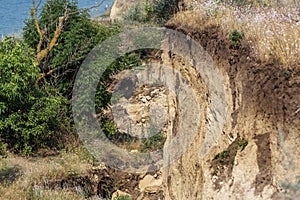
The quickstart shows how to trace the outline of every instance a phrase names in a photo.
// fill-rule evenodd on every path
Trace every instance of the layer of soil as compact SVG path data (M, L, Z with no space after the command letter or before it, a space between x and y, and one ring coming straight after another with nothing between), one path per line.
M108 167L102 167L98 168L94 167L88 174L82 175L76 175L67 177L48 180L44 181L44 184L39 186L45 189L59 190L63 189L84 194L88 197L96 196L101 197L106 199L110 199L112 194L116 191L120 190L127 193L131 195L134 200L141 196L145 198L153 199L163 199L163 194L161 189L154 193L148 193L139 191L139 181L143 179L146 174L138 174L128 173L120 171L115 170ZM154 172L147 174L156 174Z
M293 134L290 138L296 137L295 133L300 133L300 63L296 63L292 66L285 66L276 60L267 61L263 61L256 57L247 40L242 40L240 46L234 46L229 39L229 33L223 31L220 27L212 25L201 31L191 27L179 26L170 22L167 27L184 33L200 43L201 46L209 53L220 70L229 76L233 107L231 124L232 130L237 130L240 137L255 141L258 148L257 160L258 162L259 172L253 185L255 189L255 194L259 194L263 191L265 186L272 184L272 174L276 172L271 171L272 159L270 146L271 140L269 136L278 134L278 126L282 129L284 139ZM211 165L222 178L226 179L228 174L232 170L232 166L236 152L231 152L221 165L217 160L211 160ZM224 165L228 173L226 177L224 173L220 175L219 170L224 170ZM232 149L236 142L232 142L227 149ZM216 190L220 189L221 186L216 182ZM262 121L267 121L269 125L261 123ZM256 123L260 121L261 125ZM250 119L254 121L246 121Z

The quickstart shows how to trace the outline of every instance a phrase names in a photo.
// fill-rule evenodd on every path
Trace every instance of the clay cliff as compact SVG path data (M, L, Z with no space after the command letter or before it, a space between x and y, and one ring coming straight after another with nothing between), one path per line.
M197 41L212 58L214 65L205 66L194 56L193 47L171 39L168 45L179 46L187 54L191 55L190 60L184 60L180 56L166 52L162 54L162 64L180 73L183 78L176 83L175 95L178 87L186 87L186 81L193 92L194 101L184 96L169 99L169 101L161 100L149 103L166 109L169 119L163 119L164 124L159 126L169 127L165 130L166 139L163 156L164 167L160 169L161 175L164 199L178 200L187 199L250 199L295 199L299 198L300 151L298 147L300 143L300 102L300 64L293 66L292 70L284 68L279 61L263 61L257 57L247 41L243 40L238 47L232 45L227 32L217 25L211 25L198 29L185 25L176 23L171 21L167 24L167 28L178 31ZM130 113L134 113L134 117L141 121L141 116L130 107ZM171 145L175 138L180 138L181 143L175 147ZM173 158L174 151L182 151L182 155L177 159ZM162 70L159 74L160 77L168 76L168 72ZM196 68L207 67L201 74ZM189 126L185 126L187 118L192 122ZM161 89L159 97L166 98ZM116 0L115 7L120 7L120 2ZM183 113L180 108L180 105L188 111ZM153 88L149 93L158 88ZM135 103L135 108L140 107Z

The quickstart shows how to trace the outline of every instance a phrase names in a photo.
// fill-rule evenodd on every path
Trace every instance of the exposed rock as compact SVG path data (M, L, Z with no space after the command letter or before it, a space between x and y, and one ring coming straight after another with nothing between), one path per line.
M121 130L128 131L130 125L133 134L140 135L143 126L150 128L150 122L164 131L167 136L164 150L162 176L163 192L160 188L161 182L154 184L157 180L155 176L147 175L139 182L139 187L142 193L137 199L152 199L146 194L162 192L165 199L175 200L188 199L202 200L211 199L285 199L285 196L296 199L299 195L299 190L293 189L299 187L299 181L296 176L300 174L300 147L299 128L300 70L299 66L295 66L288 78L284 76L284 71L278 62L263 63L257 59L247 43L243 41L238 49L233 49L227 34L220 27L212 26L202 30L195 30L184 25L178 26L169 22L168 27L182 32L197 40L213 58L216 63L212 66L206 62L209 58L201 60L201 56L196 57L192 44L181 44L175 39L169 41L172 46L179 47L181 51L190 56L188 61L178 56L165 51L162 55L164 66L169 66L173 72L162 69L158 72L150 71L154 79L166 81L164 87L152 86L148 83L137 87L132 97L119 103L113 108L118 116L122 116L123 121L117 121L117 125ZM247 140L247 145L241 148L240 140ZM146 77L143 73L136 78ZM172 78L168 77L172 74L176 74ZM197 73L200 68L203 73ZM220 74L222 79L216 78ZM210 69L216 66L215 71ZM192 90L183 90L188 87Z
M300 186L297 177L300 173L300 153L299 144L300 120L299 115L295 114L299 105L300 93L299 77L300 66L294 66L293 75L287 80L282 74L282 67L277 63L262 63L254 58L250 49L245 42L238 51L231 48L226 34L219 27L211 26L199 32L183 26L177 27L173 24L168 24L173 28L192 35L205 49L209 53L213 56L219 71L224 78L222 86L225 91L225 98L219 101L226 101L226 112L218 112L218 101L212 99L215 87L208 88L203 80L205 76L214 83L215 73L204 73L197 75L193 69L197 67L197 58L194 58L194 66L178 56L167 53L163 56L164 64L179 70L190 80L202 107L201 124L191 145L176 162L169 165L170 155L174 152L164 152L164 162L168 165L163 171L163 179L165 199L177 200L186 199L204 200L209 199L262 199L297 199L299 194L291 188ZM194 55L193 48L187 45L178 43L178 41L170 39L175 47L179 47L189 55ZM223 128L218 130L218 125L222 121L216 120L219 114L226 116ZM249 142L242 151L237 142L241 138ZM174 133L168 135L166 146L174 137ZM178 122L183 119L179 115ZM214 163L218 163L218 167L214 167ZM234 63L229 59L235 58Z
M122 19L124 14L133 6L140 2L142 2L145 0L115 0L113 5L111 9L110 16L111 19L114 20L120 20Z
M139 183L139 187L140 191L143 191L149 193L155 193L162 190L162 179L160 178L154 178L154 177L150 175L146 175Z
M147 75L146 72L140 72L136 81L137 81L134 87L136 87L131 96L127 99L123 99L116 102L111 106L111 110L114 117L114 120L120 132L127 133L134 137L147 137L158 133L161 131L165 131L168 124L170 120L170 116L176 106L175 102L175 95L171 92L167 90L164 86L152 86L148 84L141 84L144 80ZM122 80L126 79L131 76L137 76L129 73L122 73L125 75L117 77L120 83L121 84L117 84L113 92L122 94L122 93L127 92L119 89L123 87L122 84ZM152 92L152 97L150 96Z

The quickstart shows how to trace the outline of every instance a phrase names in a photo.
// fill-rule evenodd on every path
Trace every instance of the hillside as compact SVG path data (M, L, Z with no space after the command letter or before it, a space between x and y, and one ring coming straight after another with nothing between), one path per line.
M147 45L152 47L146 50L135 50L113 63L111 71L103 75L106 80L100 80L102 88L97 88L95 112L92 119L101 124L109 145L101 146L97 150L105 156L99 159L87 143L89 137L70 137L64 148L56 151L39 149L35 154L26 157L8 151L7 158L1 158L0 181L0 199L137 199L198 200L217 199L273 200L298 199L300 195L300 94L300 11L296 1L172 1L133 1L116 0L111 11L111 20L122 25L124 35L110 43L104 43L106 49L115 48L115 43L121 44L118 49L122 52L142 41L141 48ZM112 27L106 25L99 32L110 36L110 30L117 32L114 23ZM162 39L159 31L149 34L150 30L168 30ZM96 135L90 138L102 138L89 129L87 135ZM163 41L160 46L154 45L158 37ZM96 54L92 53L83 66L91 60ZM97 57L103 49L96 49ZM75 89L72 94L79 99ZM134 29L146 26L150 29ZM87 77L86 83L94 78ZM106 102L107 93L111 94ZM85 90L85 83L80 82ZM148 27L161 27L152 29Z
M188 150L175 163L167 164L172 152L165 148L178 133L168 132L165 147L164 157L167 167L161 169L162 173L165 199L296 199L299 194L299 154L298 150L300 129L299 122L300 77L299 42L299 17L296 8L286 2L284 8L276 9L276 5L270 7L225 7L199 1L192 4L185 3L193 8L178 13L165 27L181 32L199 43L212 58L224 81L221 90L225 91L225 99L215 99L211 96L203 96L203 94L213 94L203 82L204 74L195 74L194 68L198 63L191 64L178 56L166 53L162 55L163 64L179 71L190 83L193 90L199 92L198 96L201 109L201 127L197 132ZM220 111L217 103L212 101L226 102L226 113L218 113L226 118L224 124L213 116ZM178 42L175 37L169 45L180 47L187 54L193 55L193 49L185 44ZM236 45L230 36L234 30L240 31L241 37ZM187 115L177 118L172 127L178 126L185 117L193 118ZM218 123L223 129L219 130L215 127ZM186 129L185 134L193 130ZM214 77L213 73L205 76Z

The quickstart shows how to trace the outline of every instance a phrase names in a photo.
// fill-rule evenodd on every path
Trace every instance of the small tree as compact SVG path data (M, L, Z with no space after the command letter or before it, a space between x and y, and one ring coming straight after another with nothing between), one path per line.
M68 99L73 85L73 80L79 67L89 52L99 41L119 32L119 26L97 26L90 20L86 10L78 10L76 3L63 0L48 0L41 9L41 13L37 17L37 10L41 1L36 4L34 0L33 1L32 17L26 21L26 25L24 28L24 41L18 40L14 38L4 38L0 43L0 141L8 144L8 148L12 149L17 152L28 154L41 147L48 147L60 148L64 146L63 139L69 136L65 133L71 133L72 129L68 130L72 122L69 110L69 103Z
M97 27L92 23L86 10L82 10L78 9L76 1L60 0L47 0L41 9L40 15L38 17L37 13L41 0L37 3L33 0L32 1L33 6L30 19L26 20L24 30L24 41L37 51L35 53L37 66L39 66L40 70L36 80L36 85L42 81L50 83L61 91L66 94L70 93L72 86L72 82L77 71L81 63L90 51L99 41L99 37L96 37L98 32Z

